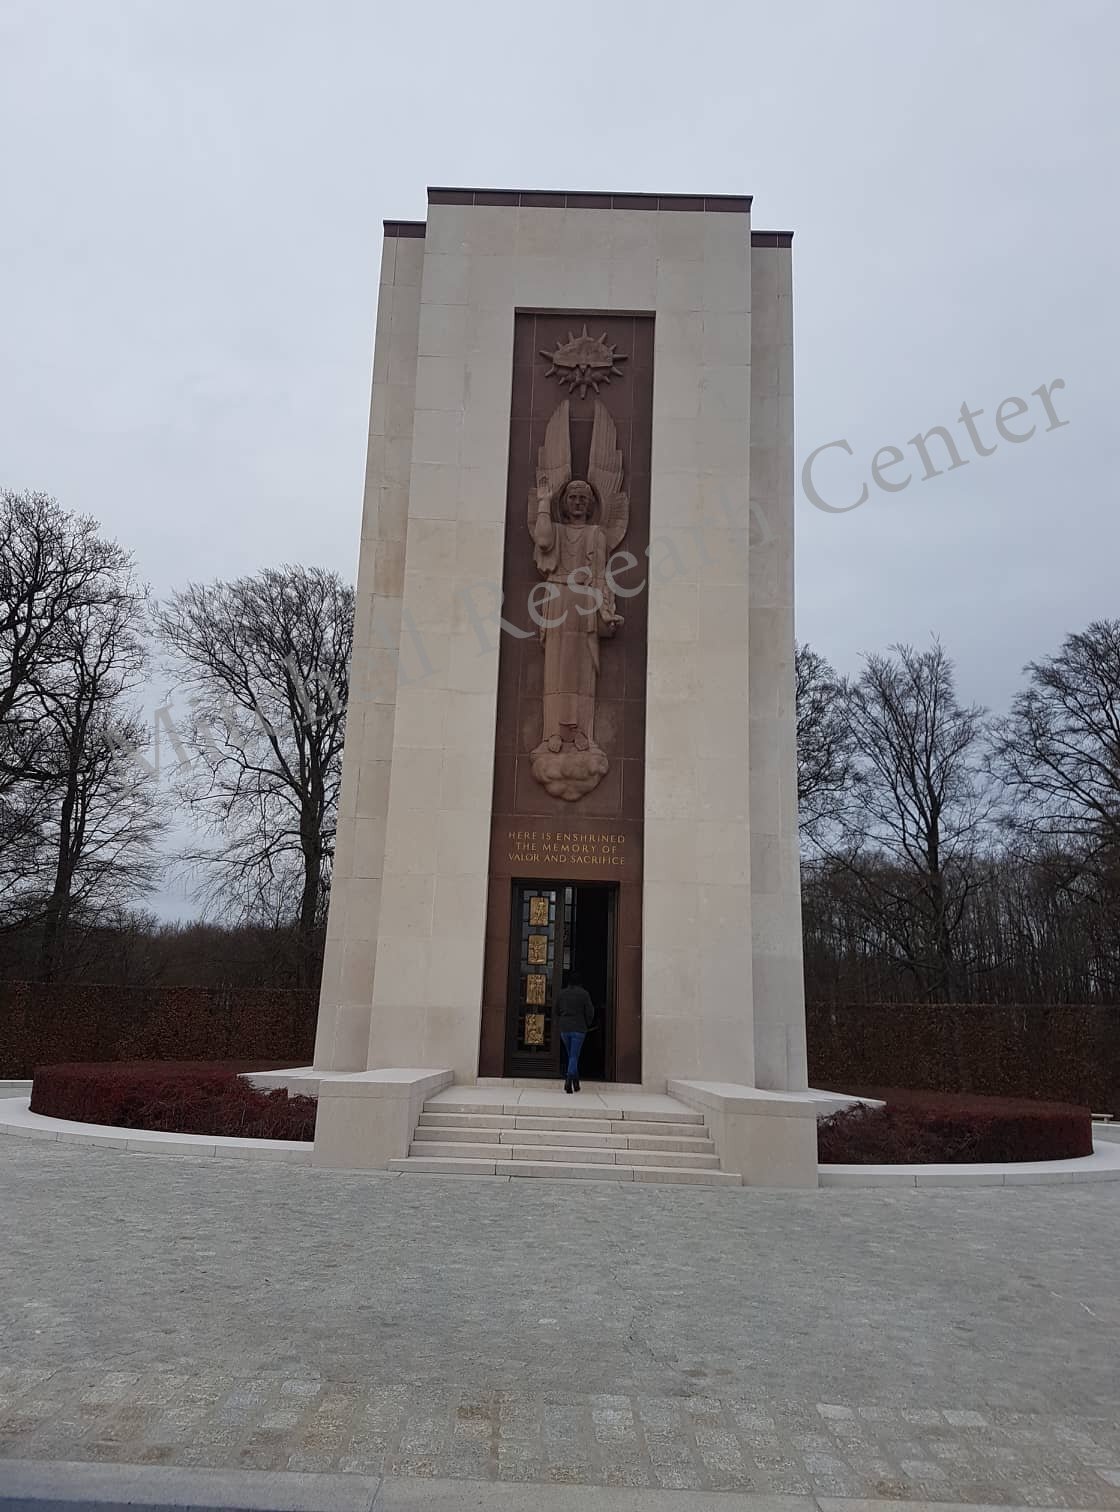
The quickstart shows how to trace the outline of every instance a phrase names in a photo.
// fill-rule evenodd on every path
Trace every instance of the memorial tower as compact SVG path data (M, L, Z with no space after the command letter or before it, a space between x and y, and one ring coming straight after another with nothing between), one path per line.
M430 189L427 221L385 223L344 773L315 1059L320 1072L446 1067L458 1082L558 1075L551 1009L565 971L579 969L600 1010L600 1032L589 1041L584 1076L662 1091L674 1077L793 1092L806 1089L794 710L791 234L752 230L749 197Z

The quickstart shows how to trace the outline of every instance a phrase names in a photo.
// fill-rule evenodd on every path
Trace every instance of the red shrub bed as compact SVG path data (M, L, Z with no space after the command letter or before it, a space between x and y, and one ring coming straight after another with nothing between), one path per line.
M881 1108L859 1107L829 1116L818 1124L818 1153L822 1164L996 1163L1074 1158L1092 1154L1091 1114L1087 1108L1028 1100L893 1089L860 1088L857 1094L878 1098L887 1105Z
M194 1062L123 1062L55 1065L36 1069L30 1106L32 1111L46 1116L117 1127L207 1135L309 1141L313 1139L317 1100L306 1096L289 1097L283 1088L266 1092L255 1089L237 1075L238 1063Z

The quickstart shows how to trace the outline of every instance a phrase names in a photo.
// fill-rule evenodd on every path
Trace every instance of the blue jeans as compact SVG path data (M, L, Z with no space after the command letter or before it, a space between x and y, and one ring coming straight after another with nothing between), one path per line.
M566 1077L578 1079L579 1071L579 1059L583 1043L586 1036L585 1032L561 1031L560 1037L568 1057L567 1064Z

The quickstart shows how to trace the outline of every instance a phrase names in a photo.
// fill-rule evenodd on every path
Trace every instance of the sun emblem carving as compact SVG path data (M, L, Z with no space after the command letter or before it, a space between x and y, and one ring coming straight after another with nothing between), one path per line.
M573 392L578 388L580 397L585 398L589 387L598 393L601 385L609 383L612 377L623 375L617 363L626 359L627 354L618 352L616 346L608 341L605 331L599 338L590 336L585 323L581 335L575 336L569 330L567 342L558 344L554 352L540 351L552 364L545 376L557 376L560 383Z

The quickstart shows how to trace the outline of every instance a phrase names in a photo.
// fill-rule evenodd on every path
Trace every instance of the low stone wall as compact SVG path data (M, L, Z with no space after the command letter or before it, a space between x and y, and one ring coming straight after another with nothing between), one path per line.
M144 1060L252 1061L279 1065L309 1063L313 1054L317 993L312 990L188 987L15 983L0 983L0 1078L30 1077L37 1065L79 1061Z
M1049 1005L892 1004L849 1006L811 1003L807 1012L810 1084L819 1087L905 1087L1006 1096L1021 1096L1086 1105L1093 1111L1120 1113L1120 1007Z

